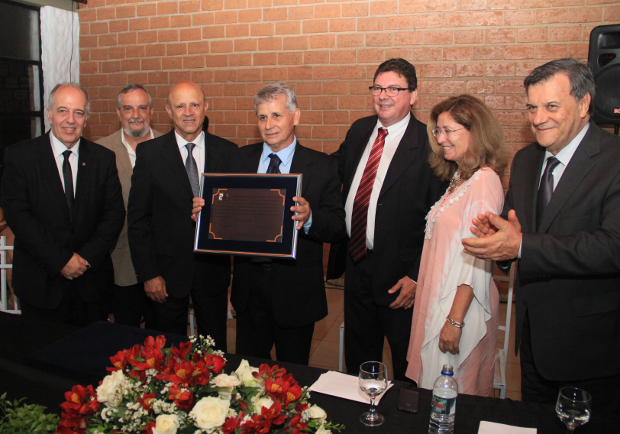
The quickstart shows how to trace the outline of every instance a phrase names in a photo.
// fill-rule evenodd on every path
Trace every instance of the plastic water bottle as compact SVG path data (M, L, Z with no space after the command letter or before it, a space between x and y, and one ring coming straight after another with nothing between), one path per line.
M428 434L453 433L454 427L456 404L458 393L458 386L453 376L454 374L452 365L447 364L443 366L441 374L434 383L429 427Z

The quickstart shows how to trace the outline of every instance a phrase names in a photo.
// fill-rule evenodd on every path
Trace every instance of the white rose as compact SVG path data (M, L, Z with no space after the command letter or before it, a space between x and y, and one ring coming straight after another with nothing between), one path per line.
M176 415L159 415L156 419L156 425L151 432L154 434L176 434L177 430L180 425L178 419Z
M253 372L257 372L260 370L257 368L251 367L245 358L241 363L238 368L235 372L235 375L240 379L244 386L249 387L255 387L262 386L263 382L256 379L252 374Z
M213 379L213 383L214 383L216 387L227 388L231 390L233 388L241 385L241 381L235 376L225 374L221 374Z
M127 385L127 380L122 371L118 370L107 376L106 376L96 391L97 395L97 400L102 403L106 403L108 406L115 407L119 404L120 394L123 390L123 387Z
M257 396L259 395L252 397L251 401L254 407L256 415L257 414L261 414L261 411L263 407L267 409L268 409L272 406L274 402L271 398L264 396Z
M310 419L317 419L324 420L328 417L327 416L326 412L320 407L316 405L312 405L308 410Z
M331 434L331 430L328 430L324 428L324 425L321 425L316 432L316 434Z
M230 401L212 397L206 397L197 402L190 414L194 419L197 427L204 430L215 428L222 426L225 421L230 405Z

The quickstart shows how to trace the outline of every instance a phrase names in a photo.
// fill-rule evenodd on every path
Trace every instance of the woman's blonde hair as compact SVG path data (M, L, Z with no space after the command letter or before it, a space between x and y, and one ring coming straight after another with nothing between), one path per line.
M507 164L507 158L503 142L503 133L498 121L485 103L470 95L465 94L450 98L437 104L432 110L427 128L431 149L429 162L436 175L443 180L450 180L458 169L462 179L469 179L477 169L487 166L492 169L501 177ZM449 113L452 118L471 133L470 146L458 166L456 162L444 159L444 150L438 143L432 132L437 126L438 117L443 113Z

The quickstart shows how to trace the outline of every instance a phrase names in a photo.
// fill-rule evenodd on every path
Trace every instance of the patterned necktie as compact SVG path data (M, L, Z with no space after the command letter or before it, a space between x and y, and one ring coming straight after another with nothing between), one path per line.
M274 173L278 174L281 173L279 167L282 161L281 160L275 153L272 153L268 156L271 160L267 169L266 173Z
M553 171L557 166L560 163L558 159L554 157L549 157L547 161L546 167L541 178L540 184L537 197L536 227L537 231L538 230L545 209L550 201L554 191L553 187L554 183Z
M72 151L68 150L63 152L64 160L62 170L65 189L65 195L71 218L73 214L74 196L73 179L71 166L69 161Z
M351 222L351 233L349 245L349 251L354 262L357 263L366 256L366 251L367 219L369 202L385 142L385 138L388 134L388 130L383 128L379 128L377 137L373 145L354 199Z
M197 166L196 161L193 155L193 150L196 145L193 143L187 143L186 146L188 154L185 164L186 171L188 175L194 196L195 197L199 197L199 182Z

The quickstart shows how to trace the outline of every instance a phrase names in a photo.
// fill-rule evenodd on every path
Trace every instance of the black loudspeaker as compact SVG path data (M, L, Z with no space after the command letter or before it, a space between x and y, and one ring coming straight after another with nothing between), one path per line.
M594 102L594 112L593 121L598 124L620 124L620 24L599 26L593 29L590 36L588 64L594 76L596 87Z

